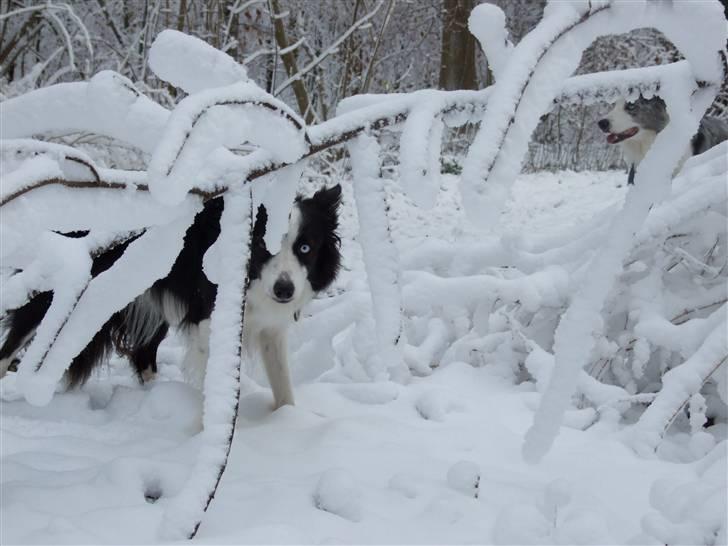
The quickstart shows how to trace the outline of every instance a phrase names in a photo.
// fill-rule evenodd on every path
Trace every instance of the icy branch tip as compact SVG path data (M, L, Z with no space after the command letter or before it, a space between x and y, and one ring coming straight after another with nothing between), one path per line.
M476 6L472 11L468 20L468 29L478 41L483 49L490 68L496 78L506 64L514 46L510 42L506 25L506 17L501 8L495 5L486 3Z

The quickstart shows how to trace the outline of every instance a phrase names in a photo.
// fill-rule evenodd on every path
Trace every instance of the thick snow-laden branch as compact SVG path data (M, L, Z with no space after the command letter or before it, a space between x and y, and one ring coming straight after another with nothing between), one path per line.
M0 206L13 199L15 195L21 192L43 180L51 178L65 178L98 182L100 178L98 170L93 161L88 155L72 147L30 139L1 139L0 144L0 173L3 177L3 183L0 189Z
M63 262L79 253L83 256L79 261L81 273L70 272L71 277L89 279L83 267L89 256L93 258L98 253L122 243L140 234L140 232L123 233L119 235L114 233L90 233L82 239L78 238L71 239L52 232L44 231L33 242L33 254L20 257L16 255L0 256L4 266L12 266L19 271L3 281L0 287L0 316L4 316L8 310L19 308L39 292L54 290L54 282L67 276L58 272L66 268L74 265ZM66 248L71 244L68 256L62 253Z
M612 71L599 72L571 77L565 80L559 92L553 101L555 105L583 104L590 105L601 101L613 103L621 97L631 101L642 95L648 99L658 93L666 81L677 76L673 74L685 71L686 60L668 64Z
M200 173L211 153L222 147L231 147L247 141L262 148L271 156L267 160L285 164L297 161L308 151L309 145L303 121L287 106L251 83L238 83L222 88L204 90L186 98L178 104L165 128L163 136L152 157L148 168L151 192L160 202L173 205L182 201L187 193L197 185ZM217 161L224 161L223 154L216 154Z
M95 335L100 325L105 324L114 313L121 310L159 279L167 275L182 248L184 234L194 218L195 211L166 225L152 227L130 244L124 253L110 268L91 280L87 271L83 285L67 297L55 310L53 306L58 296L64 294L66 286L77 286L81 284L60 271L51 283L54 291L54 303L41 322L34 339L20 363L18 377L18 386L28 402L34 405L45 405L50 401L55 388L74 357L82 351ZM85 243L77 239L66 239L68 245L75 243L82 246L90 272L90 262ZM75 259L66 262L84 264L79 251ZM78 273L73 277L79 279L83 276Z
M578 377L577 390L588 398L597 409L617 402L630 400L630 394L624 389L616 385L605 384L592 377L586 371L581 370ZM530 374L535 378L538 391L543 392L547 389L549 380L553 372L554 364L554 356L530 340L524 339L530 351L524 363Z
M119 74L111 71L102 71L95 75L90 81L58 84L44 88L4 101L0 113L0 139L19 138L41 135L86 132L107 136L127 143L150 154L159 143L164 126L169 116L169 111L139 92L130 80Z
M418 346L409 344L404 347L403 353L403 357L409 368L416 373L424 375L431 373L433 367L437 364L436 360L436 356L441 353L446 345L451 339L451 332L444 320L438 317L428 319L425 337Z
M89 89L90 83L60 84L5 101L0 112L0 138L12 138L82 131L100 134L128 142L151 153L161 137L170 112L139 94L123 77L113 73L100 73L97 77L114 87L116 93L103 93L104 85L98 84L96 94ZM439 104L439 115L448 126L480 121L491 93L491 88L478 91L419 91L403 95L361 95L348 98L340 103L337 117L307 129L310 145L303 157L309 157L334 146L342 144L368 130L378 130L402 124L422 99L432 103L434 97ZM219 149L214 152L222 155L220 164L208 165L201 172L189 192L207 199L222 195L230 185L248 182L285 167L290 163L276 160L269 152L259 150L243 157ZM573 77L565 81L565 90L555 101L572 101L583 95L613 102L626 90L629 95L635 90L650 95L674 65L662 66L604 73L589 80L593 75ZM73 188L126 189L129 185L119 182L119 171L94 181L47 176L27 184L24 189L3 199L3 205L37 188L58 184ZM422 140L421 153L432 158L438 134L432 132L432 138ZM146 192L150 189L145 180L139 180L138 174L129 173L126 177L135 179L135 190ZM70 102L58 116L48 107L62 103ZM89 113L103 110L105 118L92 117ZM96 101L89 110L89 99Z
M441 108L437 101L430 101L426 99L413 108L404 124L400 141L400 167L399 172L402 185L406 192L418 206L428 209L434 207L440 188L440 158L443 123L439 116Z
M199 207L200 199L189 195L181 206L173 208L159 205L147 191L136 191L140 187L146 187L145 173L98 168L88 156L70 147L39 141L24 139L0 140L0 175L2 179L2 213L0 217L0 256L5 267L24 269L36 250L38 240L46 230L66 232L91 229L97 233L125 233L138 231L146 227L164 224ZM26 200L17 198L28 194ZM119 188L122 192L108 191Z
M148 63L153 72L161 79L191 94L204 90L248 81L246 69L231 57L200 39L171 29L161 31L152 44L149 53Z
M370 287L378 342L385 369L397 374L402 365L399 347L402 335L402 313L400 281L400 270L397 250L394 245L387 215L388 209L383 181L380 174L379 144L374 136L362 135L349 143L355 199L359 221L359 239L363 253L368 282Z
M713 373L728 360L728 325L723 311L722 319L707 337L700 347L687 361L666 373L663 377L662 386L654 401L642 415L637 423L627 433L629 443L640 452L647 454L654 451L670 425L678 413L687 403L692 395L698 393L704 384Z
M725 321L725 317L728 316L728 306L723 304L705 318L697 318L678 324L663 317L653 310L643 310L634 328L635 335L655 345L675 351L687 358L694 354L702 340L718 325Z
M34 405L44 406L51 398L56 386L67 366L52 375L38 378L36 373L45 362L60 332L65 326L77 304L78 300L88 287L91 276L91 259L85 241L77 239L70 239L54 233L47 233L40 242L40 251L47 254L48 266L28 273L38 273L32 288L45 284L47 289L52 289L54 293L51 305L43 319L37 328L32 342L22 358L19 369L18 383L27 401ZM33 385L27 379L32 377Z
M499 299L505 302L520 302L527 310L536 311L542 306L557 307L562 306L568 295L570 286L569 275L563 268L553 266L529 275L507 279L486 275L443 278L424 272L408 271L404 277L406 283L403 289L403 300L406 310L421 314L436 305L451 305L467 308L475 307L483 300L491 300ZM482 299L476 296L482 294Z
M204 383L203 430L201 434L201 445L195 466L185 486L167 505L161 529L163 536L173 539L194 538L203 516L213 498L230 454L237 416L240 385L241 363L246 354L242 347L250 240L252 209L252 193L247 187L226 193L217 256L224 256L224 267L218 267L218 287L214 310L210 322L209 356Z
M513 51L513 45L509 38L506 26L506 17L502 9L493 4L483 3L474 7L468 19L468 28L481 45L490 69L497 80L505 68Z

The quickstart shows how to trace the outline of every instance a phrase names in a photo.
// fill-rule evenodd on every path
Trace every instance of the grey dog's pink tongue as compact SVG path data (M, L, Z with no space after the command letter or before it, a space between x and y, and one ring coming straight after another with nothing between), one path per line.
M611 144L617 143L627 139L635 135L639 131L638 127L632 127L620 133L612 133L608 134L607 138L607 142Z

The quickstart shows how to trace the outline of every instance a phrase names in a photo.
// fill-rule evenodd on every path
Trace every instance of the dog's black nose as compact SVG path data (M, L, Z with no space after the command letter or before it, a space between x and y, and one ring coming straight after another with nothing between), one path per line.
M604 132L609 132L610 130L610 123L608 119L605 118L598 121L598 127Z
M289 279L285 277L280 277L275 283L273 287L273 291L275 296L278 300L282 302L286 302L290 300L293 296L295 291L295 287L293 283Z

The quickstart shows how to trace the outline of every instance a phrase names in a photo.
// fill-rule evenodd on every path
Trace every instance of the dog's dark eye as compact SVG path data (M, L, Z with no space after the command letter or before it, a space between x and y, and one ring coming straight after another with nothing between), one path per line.
M310 252L311 249L309 245L304 243L299 246L299 250L302 254L306 254Z
M637 104L633 102L630 102L625 104L625 110L630 111L636 110Z

